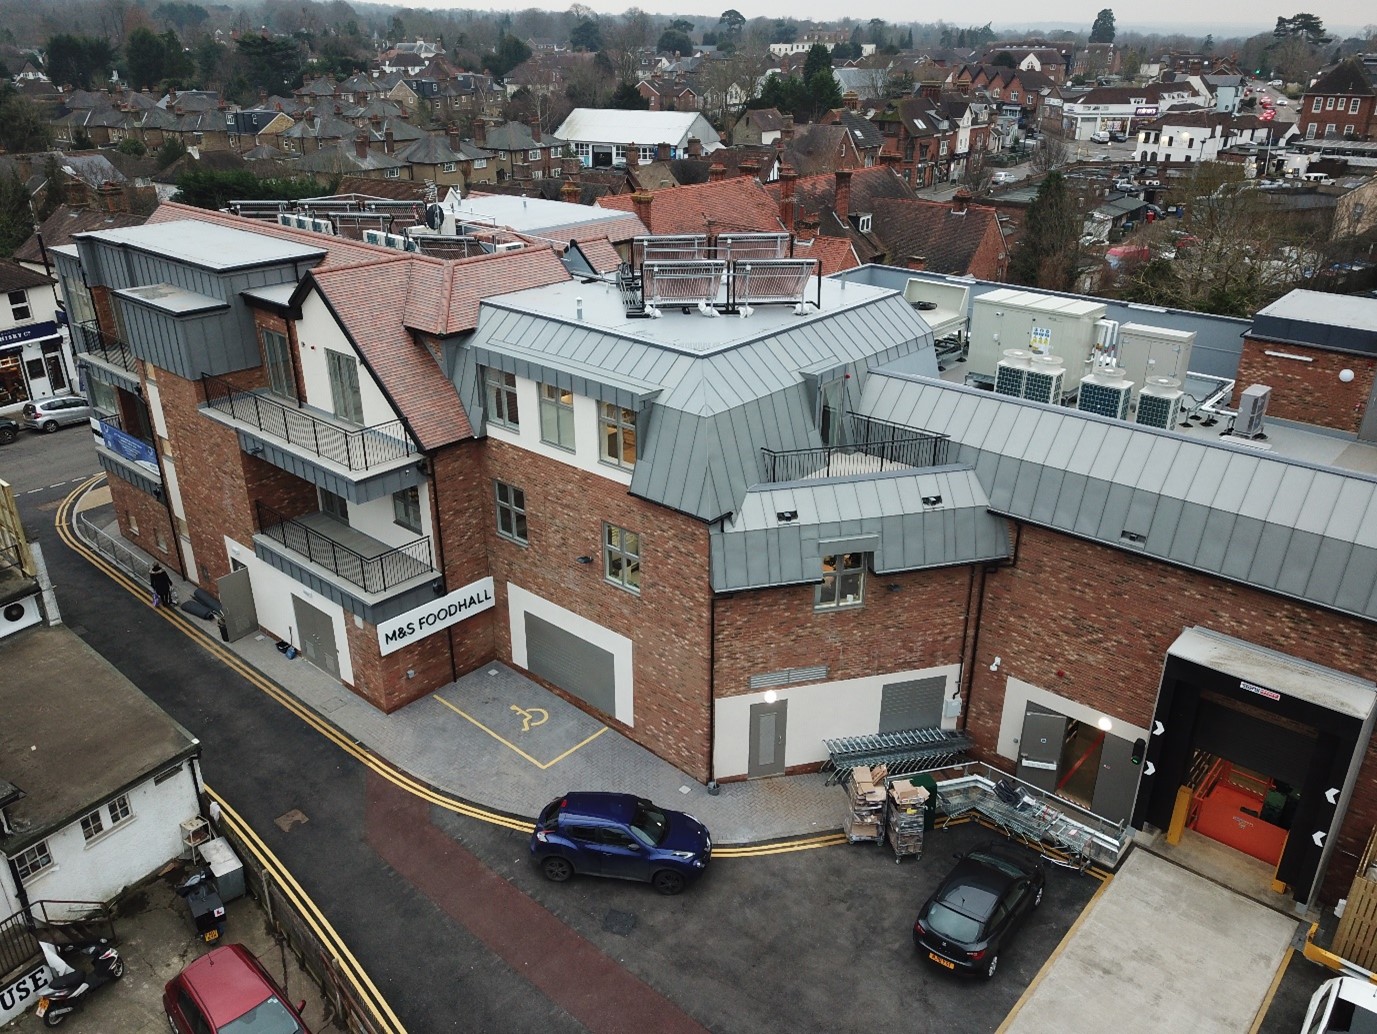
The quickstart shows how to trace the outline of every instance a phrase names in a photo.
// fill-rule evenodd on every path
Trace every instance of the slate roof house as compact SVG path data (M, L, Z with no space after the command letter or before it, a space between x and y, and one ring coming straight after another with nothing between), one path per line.
M1115 823L1167 829L1183 784L1208 792L1197 771L1246 773L1271 798L1266 867L1278 905L1336 898L1376 820L1377 539L1365 514L1377 506L1374 299L1338 311L1292 296L1249 321L1142 308L876 264L816 280L783 226L766 235L684 223L691 240L631 240L628 278L573 274L543 246L452 262L168 204L142 227L83 234L57 257L69 311L95 313L102 341L122 329L127 365L87 352L88 376L112 388L123 427L147 446L148 466L98 446L124 533L210 591L253 596L258 627L301 643L307 660L388 712L495 658L515 666L701 781L755 778L819 767L829 739L921 728ZM1253 376L1265 376L1291 419L1323 411L1349 438L1269 422ZM834 218L850 220L855 187L844 169L832 183ZM779 200L821 193L782 171ZM650 194L656 207L701 188L678 187ZM1202 837L1228 843L1229 818Z

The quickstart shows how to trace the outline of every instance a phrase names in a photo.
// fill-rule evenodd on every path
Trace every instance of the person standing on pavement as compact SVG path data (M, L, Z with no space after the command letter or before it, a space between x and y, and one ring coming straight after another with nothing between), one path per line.
M160 564L155 562L150 569L149 579L153 594L152 604L156 607L164 603L171 604L173 600L173 589L170 576Z

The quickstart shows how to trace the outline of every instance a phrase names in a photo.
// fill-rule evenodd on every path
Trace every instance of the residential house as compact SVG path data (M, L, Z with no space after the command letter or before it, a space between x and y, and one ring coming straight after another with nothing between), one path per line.
M731 130L730 137L733 145L750 144L758 145L773 144L783 136L786 124L793 127L793 115L784 115L774 108L761 108L744 111Z
M556 131L556 136L570 145L585 167L604 167L625 164L627 147L634 145L640 148L640 160L655 160L660 142L670 144L671 158L683 157L688 153L690 140L699 140L703 151L709 153L721 145L719 135L703 115L696 111L624 111L603 109L575 108Z
M879 166L874 168L840 169L830 173L799 177L790 187L784 178L769 187L770 194L783 204L787 189L793 190L795 222L815 229L819 236L842 239L850 243L859 261L864 263L886 260L887 250L875 224L877 207L883 199L911 199L916 195L891 168Z
M294 161L292 167L296 175L310 175L323 185L329 184L333 178L341 176L387 179L412 179L413 173L412 166L404 159L369 147L369 134L356 130L352 140L341 139L332 147L318 147Z
M490 152L494 179L499 183L510 180L529 181L561 176L563 172L561 160L566 150L566 142L558 135L551 137L542 133L538 125L534 128L520 122L510 121L491 125L481 118L473 123L473 142L475 151Z
M1165 112L1184 107L1201 107L1212 106L1211 98L1200 93L1187 81L1171 83L1151 83L1146 85L1098 87L1072 99L1066 99L1062 105L1062 132L1069 140L1088 141L1093 133L1115 131L1131 134L1141 121L1153 119Z
M1134 158L1141 163L1185 163L1218 160L1220 151L1240 145L1268 146L1279 142L1287 127L1250 115L1235 116L1213 111L1192 111L1188 112L1170 112L1152 120L1139 122Z
M596 207L634 214L654 235L740 233L745 232L779 232L783 229L778 201L752 175L713 179L706 183L600 198Z
M998 282L1004 280L1008 265L1008 246L995 209L972 203L970 191L960 188L949 203L903 198L878 198L873 203L873 233L884 245L887 263L896 266Z
M1377 139L1377 94L1368 75L1358 60L1349 58L1320 75L1306 91L1299 105L1297 132L1305 140L1327 139L1366 140Z
M1002 53L1013 61L1013 68L1018 71L1039 73L1058 85L1065 83L1071 74L1071 66L1074 58L1072 50L1046 46L1029 46L1008 45L994 48L985 52L979 61L982 65L993 66Z
M418 39L414 42L403 42L395 45L382 53L379 58L378 68L381 73L403 73L423 68L433 59L446 53L442 46Z
M10 407L26 401L71 393L77 389L76 371L58 319L58 298L53 277L24 266L12 259L0 259L0 329L0 407Z
M476 161L490 162L494 152L479 149L459 139L457 131L450 136L439 134L429 134L397 151L395 156L411 167L411 179L433 182L439 187L448 186L463 188L472 182L469 178Z
M951 124L940 103L927 94L904 99L875 114L872 120L878 128L884 140L880 155L882 163L892 164L901 179L915 189L930 186L953 178L958 144L958 130Z
M793 128L789 139L779 141L785 159L802 177L831 172L839 168L863 168L875 164L879 148L864 147L849 127L839 123L807 123ZM848 112L851 117L862 120Z

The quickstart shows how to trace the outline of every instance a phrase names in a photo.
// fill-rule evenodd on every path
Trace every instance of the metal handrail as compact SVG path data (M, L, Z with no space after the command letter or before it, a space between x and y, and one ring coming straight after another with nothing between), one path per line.
M72 324L74 344L78 352L88 354L102 361L131 373L137 373L137 357L125 342L104 333L95 321L83 321Z
M418 451L401 421L397 420L358 429L346 429L313 415L302 408L260 393L238 389L214 375L202 374L202 381L207 404L216 410L352 471L368 469L377 465L413 455Z
M382 592L411 579L433 573L429 538L423 537L373 557L367 557L295 519L285 516L261 501L255 501L260 532L292 551L370 593Z
M947 463L949 436L921 431L908 431L905 435L876 439L865 439L844 444L793 450L761 449L765 468L765 480L770 483L786 482L825 478L855 473L855 464L841 462L860 453L879 461L879 469L906 468L920 469L941 466Z

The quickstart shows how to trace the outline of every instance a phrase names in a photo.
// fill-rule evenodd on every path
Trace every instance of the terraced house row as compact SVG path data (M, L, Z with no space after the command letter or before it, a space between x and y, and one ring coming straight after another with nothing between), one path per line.
M494 658L523 670L701 781L761 778L819 767L828 740L910 730L970 739L975 755L1117 823L1168 828L1185 790L1196 829L1270 865L1277 894L1303 902L1345 886L1377 815L1372 738L1377 565L1373 301L1295 292L1247 321L1161 311L876 265L820 279L786 233L637 239L621 247L622 272L602 276L542 246L452 261L168 203L143 226L85 233L56 257L87 386L101 413L97 445L124 534L222 600L231 635L265 629L384 712L398 709ZM1246 838L1228 833L1242 815L1257 821Z

